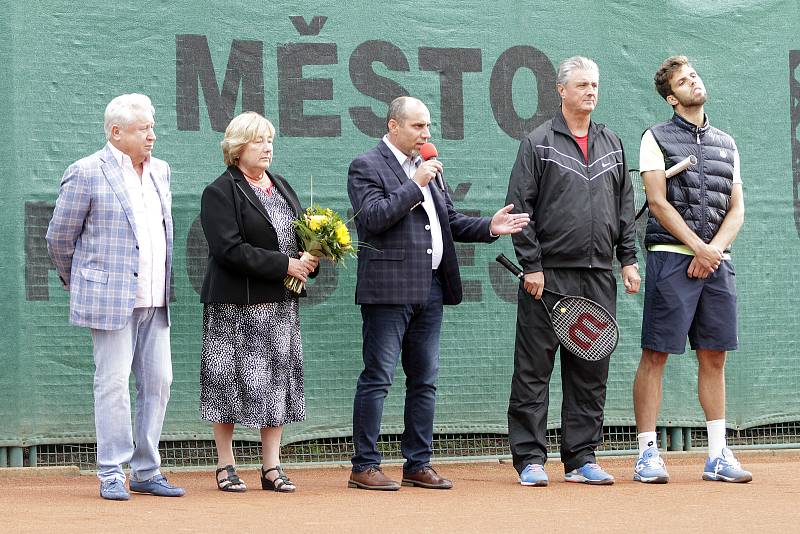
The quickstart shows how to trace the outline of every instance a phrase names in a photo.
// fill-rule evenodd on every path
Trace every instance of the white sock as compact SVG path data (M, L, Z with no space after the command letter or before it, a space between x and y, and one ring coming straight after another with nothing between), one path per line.
M641 457L646 450L651 447L657 447L657 436L656 432L642 432L637 435L638 442L639 446L639 456Z
M710 458L716 458L722 456L722 450L726 445L726 426L725 419L717 419L719 420L707 421L708 447Z

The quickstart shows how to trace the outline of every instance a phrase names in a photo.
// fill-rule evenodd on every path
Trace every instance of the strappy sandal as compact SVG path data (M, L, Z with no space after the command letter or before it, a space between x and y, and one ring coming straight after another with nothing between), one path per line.
M294 484L285 473L280 465L265 470L263 465L261 471L261 482L263 490L272 490L278 492L294 492L296 488ZM278 475L275 480L271 480L265 475L272 471L277 471Z
M228 465L217 469L215 475L217 483L218 489L225 492L245 492L247 489L245 484L239 477L234 466L232 465ZM219 478L219 474L224 471L227 471L227 477L222 479Z

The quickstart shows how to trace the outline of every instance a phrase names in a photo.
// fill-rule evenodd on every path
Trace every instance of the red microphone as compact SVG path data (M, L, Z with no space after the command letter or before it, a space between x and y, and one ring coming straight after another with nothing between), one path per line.
M423 144L419 149L419 153L423 160L427 161L432 159L435 160L438 158L438 153L436 148L433 144L428 142ZM436 173L436 181L438 186L441 191L445 192L445 187L442 175L438 170Z

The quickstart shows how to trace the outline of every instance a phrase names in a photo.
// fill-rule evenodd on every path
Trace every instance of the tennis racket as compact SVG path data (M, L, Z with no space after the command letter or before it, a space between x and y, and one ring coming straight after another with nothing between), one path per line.
M634 204L636 216L634 222L636 240L646 259L647 254L647 250L645 246L645 242L647 222L647 217L642 217L648 207L643 180L638 169L629 169L629 178L631 182L634 195Z
M648 207L644 184L638 169L629 169L629 176L633 186L634 192L634 198L635 206L639 207L635 219L639 220ZM692 165L697 165L697 159L694 155L690 155L671 167L665 171L666 178L669 179L682 172Z
M553 330L562 346L580 358L589 361L599 361L609 356L615 349L619 340L619 327L614 317L603 307L594 301L583 297L564 295L545 288L540 301L547 311ZM503 253L495 259L519 279L523 279L523 271L508 259Z
M628 171L634 195L634 204L636 212L635 220L638 221L647 209L647 201L643 179L638 169L629 169Z

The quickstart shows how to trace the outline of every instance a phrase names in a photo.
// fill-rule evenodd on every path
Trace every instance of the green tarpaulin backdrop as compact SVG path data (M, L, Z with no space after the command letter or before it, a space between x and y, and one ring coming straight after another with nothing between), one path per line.
M655 3L626 1L400 2L254 2L117 2L45 0L37 2L0 2L0 159L3 163L0 258L0 446L92 440L93 432L91 343L88 331L68 325L68 301L47 258L44 236L64 168L103 145L102 113L109 100L120 93L143 92L152 97L157 113L156 155L173 166L175 251L172 343L174 378L164 438L210 437L210 426L198 419L201 305L197 293L205 265L205 247L197 219L201 190L224 169L219 143L228 118L247 108L263 112L278 128L273 169L289 179L305 204L310 203L312 176L314 202L347 212L346 177L350 159L377 143L389 99L405 92L423 99L431 109L434 136L458 210L489 215L502 205L519 137L555 112L554 68L562 58L577 54L593 57L601 68L600 104L593 117L621 134L630 167L637 167L639 136L647 126L670 116L670 109L653 89L652 76L663 58L678 53L689 55L711 94L707 109L712 123L735 136L740 150L747 212L745 225L734 247L740 310L740 350L728 357L728 419L735 428L800 419L796 341L800 330L798 190L800 179L800 5L794 0L671 0ZM504 431L512 365L515 312L515 282L492 261L498 253L514 254L508 237L493 244L460 246L459 255L467 290L464 304L445 309L436 426L439 431ZM336 271L326 264L302 307L308 419L287 429L288 440L350 435L353 390L360 367L360 312L354 302L355 261ZM631 386L639 355L638 343L643 297L619 294L619 318L623 338L612 362L605 424L633 425ZM696 399L696 362L690 353L669 360L660 425L699 425L704 419ZM384 433L402 428L403 378L400 370L386 406ZM551 390L550 425L558 426L561 394L557 368Z

